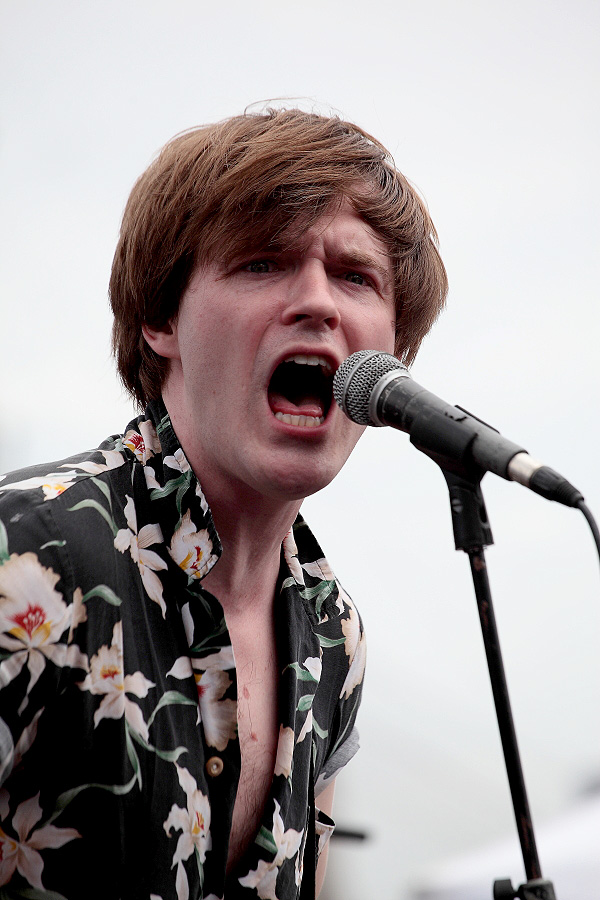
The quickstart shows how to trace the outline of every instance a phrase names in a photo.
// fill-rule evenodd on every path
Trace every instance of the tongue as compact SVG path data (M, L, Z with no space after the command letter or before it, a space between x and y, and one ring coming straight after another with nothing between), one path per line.
M324 414L323 401L317 396L305 395L294 402L280 393L271 390L269 393L269 404L273 412L294 415L303 415L317 417L322 417Z

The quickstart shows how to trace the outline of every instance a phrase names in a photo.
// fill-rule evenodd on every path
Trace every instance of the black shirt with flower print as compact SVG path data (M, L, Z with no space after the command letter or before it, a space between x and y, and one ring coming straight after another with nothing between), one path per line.
M314 806L314 797L356 750L354 726L364 673L365 643L358 612L332 573L316 541L300 516L283 542L275 614L277 651L280 663L279 740L273 780L260 831L225 885L228 838L240 769L234 656L222 606L202 585L202 578L218 560L222 549L203 492L178 443L164 406L159 400L129 425L125 434L110 438L97 449L48 466L38 466L0 478L0 893L3 899L58 900L202 900L261 898L279 900L314 895L315 861L333 826Z

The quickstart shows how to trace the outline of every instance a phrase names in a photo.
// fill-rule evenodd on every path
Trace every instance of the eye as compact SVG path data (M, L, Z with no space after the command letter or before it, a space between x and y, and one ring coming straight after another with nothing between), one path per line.
M346 273L345 273L344 277L346 281L360 286L369 284L367 280L361 273L351 271Z
M247 271L256 274L266 274L275 271L276 267L275 263L270 260L254 260L243 267Z

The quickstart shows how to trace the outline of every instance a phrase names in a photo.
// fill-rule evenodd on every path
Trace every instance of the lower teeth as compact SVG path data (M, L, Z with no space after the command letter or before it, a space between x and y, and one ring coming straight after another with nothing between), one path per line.
M297 426L312 427L316 427L324 422L325 416L317 417L302 415L296 415L284 414L280 412L276 412L274 417L286 424L289 424Z

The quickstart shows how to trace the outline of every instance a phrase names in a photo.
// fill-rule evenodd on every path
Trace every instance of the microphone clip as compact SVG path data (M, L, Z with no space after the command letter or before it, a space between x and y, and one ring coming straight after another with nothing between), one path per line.
M480 483L484 473L470 477L464 477L440 465L449 490L452 523L456 550L461 550L467 553L493 544L494 542Z

